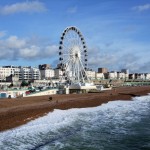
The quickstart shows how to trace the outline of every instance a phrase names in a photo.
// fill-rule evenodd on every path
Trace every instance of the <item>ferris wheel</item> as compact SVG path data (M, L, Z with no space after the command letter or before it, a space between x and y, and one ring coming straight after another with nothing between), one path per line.
M68 27L63 31L59 45L59 55L60 67L63 73L63 78L68 81L72 83L82 83L89 82L89 79L86 73L88 63L87 54L87 47L83 36L81 32L75 27Z

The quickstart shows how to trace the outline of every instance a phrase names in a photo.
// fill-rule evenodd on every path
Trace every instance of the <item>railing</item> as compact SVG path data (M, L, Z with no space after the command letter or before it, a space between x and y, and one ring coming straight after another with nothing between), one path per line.
M25 95L30 95L43 92L50 90L58 90L58 88L46 88L48 89L44 89L40 91L31 92L31 93Z
M138 81L139 82L134 82L130 81L132 82L126 82L122 85L127 86L135 86L146 85L150 85L150 82L145 82L147 81L142 82Z

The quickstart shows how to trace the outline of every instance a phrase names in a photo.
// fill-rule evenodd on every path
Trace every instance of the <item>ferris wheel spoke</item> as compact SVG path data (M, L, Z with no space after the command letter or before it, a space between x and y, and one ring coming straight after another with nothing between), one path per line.
M70 63L70 60L69 60L66 66L66 70L67 70Z
M71 59L65 59L67 60L63 61L63 64L67 64L70 60Z
M66 52L68 52L69 54L70 48L71 47L67 47L64 43L63 47L64 45Z
M81 66L82 65L85 75L85 76L89 82L88 74L87 76L87 74L81 61L80 62Z
M75 68L75 76L77 79L78 80L79 80L78 71L79 73L78 66L78 61L76 59Z
M82 46L80 41L78 41L78 45L80 48L81 53L83 50L83 44Z
M72 38L69 39L70 45L72 48L74 44L74 43Z
M75 56L72 54L62 54L64 55L71 56Z
M75 43L77 45L78 45L77 38L78 40L78 36L77 32L74 32L75 37L74 35Z
M76 41L75 32L73 32L72 37L73 37L72 40L73 42L71 43L75 43L72 45L76 46L76 42L75 39Z
M75 47L76 45L75 40L73 38L69 40L71 41L70 44L71 42L71 47Z
M68 48L63 42L62 46L63 44L63 48L64 46L67 50Z
M67 37L67 38L69 42L72 38L72 36L69 30Z
M65 45L65 46L68 50L69 44L69 39L65 39L64 43L62 44Z
M80 45L79 44L80 52L83 52L83 47Z
M80 79L81 77L80 78L81 74L80 76L81 72L80 62L78 60L78 79L80 82Z
M67 47L70 47L70 40L68 36L64 36L66 37L64 39Z

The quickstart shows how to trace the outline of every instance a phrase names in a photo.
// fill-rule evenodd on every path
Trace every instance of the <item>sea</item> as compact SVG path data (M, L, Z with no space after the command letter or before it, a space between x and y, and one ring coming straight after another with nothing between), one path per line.
M106 103L108 104L103 104L97 107L85 108L76 108L65 110L59 110L57 109L43 117L39 118L19 127L9 130L0 133L0 150L150 150L150 95L139 97L134 97L132 101L127 101L119 100Z

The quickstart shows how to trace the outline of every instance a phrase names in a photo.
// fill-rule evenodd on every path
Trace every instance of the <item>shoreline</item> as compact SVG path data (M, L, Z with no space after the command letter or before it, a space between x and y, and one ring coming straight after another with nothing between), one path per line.
M62 95L52 95L33 97L29 97L14 99L0 99L0 132L17 127L37 118L45 115L50 112L51 112L55 109L62 109L62 110L74 108L80 108L95 107L100 105L104 103L108 103L109 101L124 100L132 100L133 97L147 95L150 91L150 86L139 86L134 87L121 87L106 91L102 91L99 93L76 94ZM51 96L53 100L49 100L49 96Z

